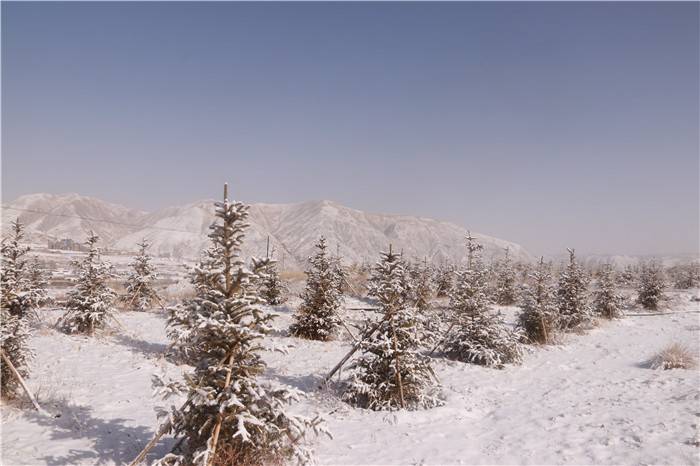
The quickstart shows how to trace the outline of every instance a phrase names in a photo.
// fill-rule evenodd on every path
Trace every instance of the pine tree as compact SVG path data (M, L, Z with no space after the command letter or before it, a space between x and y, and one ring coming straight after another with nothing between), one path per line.
M435 269L435 271L433 280L435 284L435 289L436 297L441 298L448 297L453 288L455 271L452 265L448 264L442 264Z
M516 280L515 271L509 255L509 248L505 248L505 257L498 265L496 283L496 302L501 305L512 305L516 300Z
M618 275L618 280L621 286L629 287L635 284L638 272L633 265L627 265L622 272Z
M505 363L519 363L522 359L522 349L518 341L519 336L508 328L501 315L490 310L487 292L488 286L487 272L478 254L482 247L470 234L467 238L468 262L467 267L458 272L455 288L450 299L450 307L452 314L452 325L453 331L448 333L443 345L444 352L448 358L493 367L502 368Z
M175 338L176 346L190 347L196 360L194 371L186 376L184 384L166 382L158 378L154 381L165 398L172 393L183 394L187 401L180 409L172 408L169 414L170 432L184 441L179 454L170 453L156 463L160 465L193 465L282 464L295 456L300 462L308 461L310 453L299 444L308 428L319 430L319 421L290 415L284 408L296 395L292 392L263 385L257 379L266 367L260 353L265 335L271 330L270 322L274 315L266 313L257 292L257 282L269 264L269 259L254 260L248 268L239 256L247 227L248 206L228 199L226 188L223 202L217 202L215 213L218 220L211 227L211 246L192 275L197 295L174 309L169 320L170 335Z
M51 298L48 294L48 281L51 275L39 261L37 256L34 256L32 260L28 265L27 270L27 278L31 295L31 300L36 307L42 307L52 302Z
M1 307L6 310L12 315L23 318L36 306L26 268L27 262L25 257L30 248L21 244L24 237L24 226L18 221L13 221L11 236L3 239L1 248L2 258L2 272L0 284L1 288Z
M342 261L339 251L339 246L335 256L331 257L330 261L331 263L331 267L339 296L342 296L346 288L348 281L348 276L347 271L343 268Z
M588 301L588 280L584 271L577 261L574 249L568 249L569 255L569 262L560 275L559 280L557 294L557 301L560 317L559 321L561 329L568 330L578 330L589 324L593 321L592 311Z
M275 306L284 303L286 300L285 294L287 293L287 288L281 279L275 262L272 262L268 267L264 275L261 279L261 288L260 292L261 296L267 304Z
M325 238L322 235L316 245L317 253L309 259L309 267L306 272L307 278L306 288L301 295L302 302L294 317L294 322L290 328L290 333L296 336L309 339L327 341L332 337L340 324L340 318L338 312L341 302L341 297L338 288L338 277L337 270L328 256Z
M82 261L74 261L73 266L77 269L78 277L75 287L69 292L66 306L67 310L56 324L68 333L82 333L92 335L95 330L104 328L109 317L113 315L113 303L117 295L108 285L106 280L113 278L112 265L102 260L97 245L99 238L94 232L89 232L88 238L86 242L88 249L86 256Z
M594 310L597 315L609 319L619 318L623 316L622 306L623 298L617 290L616 283L616 275L611 264L605 264L599 272L597 283L598 287L594 294Z
M36 304L36 296L32 293L31 282L27 279L25 267L26 263L25 257L30 247L22 246L21 242L24 236L23 226L18 220L12 223L12 232L10 237L3 239L1 248L2 264L0 271L0 348L10 361L20 375L24 377L28 376L28 363L33 358L33 353L27 344L30 335L28 322L29 312ZM19 382L3 359L0 359L0 395L4 398L12 398L16 396L19 386Z
M518 325L524 332L525 336L529 342L547 344L552 342L559 327L559 313L556 303L555 288L552 282L551 267L541 258L537 267L532 274L532 285L525 285L522 294L521 312Z
M640 273L637 302L647 309L657 310L660 300L664 298L665 280L662 265L657 261L653 260L642 264Z
M700 262L695 261L677 265L668 270L668 275L672 278L675 288L680 289L690 289L698 287L700 283Z
M399 255L393 253L390 246L389 252L381 254L382 259L375 267L373 273L376 295L384 317L375 332L361 342L360 347L363 353L351 366L353 376L343 396L344 400L361 407L375 410L410 409L429 408L442 403L433 395L434 387L431 378L433 374L428 358L419 352L420 342L417 337L416 310L409 307L404 287L406 272Z
M412 264L410 268L409 275L411 281L412 295L412 301L414 306L422 313L426 312L430 306L430 302L433 292L431 280L431 271L425 259L422 266L417 263Z
M137 254L130 265L132 270L129 274L125 283L126 293L123 299L127 304L135 310L141 311L150 308L155 303L161 301L154 287L154 283L158 277L155 268L151 262L152 258L148 252L149 244L145 239L136 245L140 248Z

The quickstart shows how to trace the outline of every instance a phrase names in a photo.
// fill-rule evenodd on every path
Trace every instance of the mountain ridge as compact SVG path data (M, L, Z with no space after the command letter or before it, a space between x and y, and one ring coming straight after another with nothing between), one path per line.
M369 213L328 200L315 200L288 204L278 203L250 203L248 222L250 226L243 248L244 255L264 255L268 235L276 252L275 257L287 268L300 268L313 250L313 246L320 235L325 235L332 253L337 249L347 263L375 262L379 252L391 243L409 256L434 262L463 260L464 254L464 236L467 230L455 224L430 218L398 214ZM214 221L213 200L201 200L148 212L74 193L60 194L35 193L21 196L2 209L3 231L11 219L18 216L26 226L28 239L40 243L52 239L70 238L81 242L90 228L103 238L103 245L119 251L134 251L138 242L145 238L151 242L154 254L194 260L207 245L209 225ZM526 250L516 243L472 232L475 237L483 243L485 259L501 257L506 246L516 260L530 261L532 258Z

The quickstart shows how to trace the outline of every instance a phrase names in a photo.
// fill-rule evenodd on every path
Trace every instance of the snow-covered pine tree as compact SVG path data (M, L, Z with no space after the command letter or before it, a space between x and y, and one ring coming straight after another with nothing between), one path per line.
M433 292L431 278L431 270L425 258L421 266L418 262L411 263L409 274L411 282L413 305L421 312L426 312L429 308Z
M90 231L86 243L88 250L86 256L82 261L74 261L72 265L76 268L78 275L77 282L74 288L68 292L67 311L59 320L57 325L68 333L82 333L92 335L95 330L103 328L114 312L113 303L117 295L108 285L107 280L114 277L111 264L101 259L99 249L97 245L99 238L95 233Z
M593 319L592 311L588 299L588 277L576 259L574 249L568 249L569 255L569 262L560 274L557 292L557 302L560 316L559 323L561 329L570 331L580 329L592 323Z
M633 287L637 280L638 271L636 267L630 264L627 264L624 269L618 276L618 281L620 286L627 287Z
M446 356L451 359L493 367L501 368L507 363L520 363L522 359L522 350L517 333L508 328L500 314L492 312L489 308L489 300L487 295L488 283L487 271L479 255L482 246L476 242L474 237L467 234L468 265L458 272L455 287L451 295L450 302L452 317L451 331L449 331L442 345Z
M276 262L271 262L267 268L264 275L261 279L261 284L260 295L268 305L280 305L286 301L287 288L281 279ZM272 257L274 257L274 248L273 253Z
M618 292L616 284L616 275L612 264L604 264L599 271L597 282L597 288L594 293L594 312L600 316L609 319L619 318L623 316L622 306L623 298Z
M42 307L53 301L48 294L48 281L51 276L51 274L39 261L37 256L33 256L32 261L27 264L27 278L31 295L31 300L35 307Z
M309 266L306 272L307 280L305 289L301 295L302 302L294 317L294 322L290 327L290 334L300 337L315 340L327 341L332 337L340 323L338 313L341 303L341 297L339 293L337 269L329 258L325 239L322 235L316 245L316 254L309 258Z
M24 234L23 226L18 220L12 223L12 231L10 236L3 239L1 248L2 264L0 271L0 348L10 361L20 375L24 377L28 375L28 363L34 355L28 345L29 332L28 317L29 312L35 305L30 282L25 275L26 255L30 248L21 245ZM19 383L8 365L0 357L0 395L4 398L13 398L17 393Z
M516 274L509 253L509 248L505 248L505 255L503 260L499 263L497 268L496 287L495 293L496 295L496 302L501 305L512 305L516 300Z
M637 302L647 309L657 310L660 300L664 297L665 279L662 266L657 260L652 260L642 264L640 273Z
M417 337L416 311L408 305L404 288L406 272L400 256L393 253L390 245L389 252L381 254L381 260L375 267L373 272L376 297L379 303L383 317L376 331L360 343L362 355L356 359L350 367L353 373L342 399L352 404L374 410L411 409L429 408L442 403L434 394L436 388L432 381L433 373L428 358L420 353L420 342Z
M455 269L450 263L444 263L435 268L433 279L435 286L436 298L443 298L449 296L453 288Z
M680 264L672 267L668 270L668 274L672 281L676 289L690 289L698 287L700 283L700 262L696 261Z
M131 309L142 311L149 308L161 300L153 286L157 278L157 274L154 266L151 262L152 258L148 252L150 245L144 238L138 245L139 249L137 254L130 265L131 269L125 284L126 292L123 299Z
M334 278L338 292L339 296L342 296L346 288L348 281L348 274L342 264L342 259L340 255L340 250L339 244L336 251L336 255L330 258L331 266L334 274Z
M1 248L2 260L2 272L0 284L2 309L6 310L12 315L23 318L36 306L31 288L31 284L27 276L27 261L25 257L31 248L21 245L24 237L24 225L18 221L13 221L11 235L3 239Z
M308 428L318 431L321 427L318 419L311 420L287 414L285 406L296 397L294 392L261 384L257 377L266 369L260 353L265 335L271 330L270 321L274 316L265 312L262 300L257 293L257 282L269 263L269 259L253 260L250 269L239 256L247 227L248 206L228 199L226 187L223 202L217 202L215 212L217 220L211 227L210 237L212 245L192 276L198 294L173 310L169 322L171 336L176 338L175 344L196 348L194 372L186 375L184 384L166 382L156 376L155 382L164 398L173 393L185 395L186 402L180 409L172 407L168 417L170 432L183 442L178 454L170 453L156 463L163 466L187 465L208 466L267 464L283 464L295 457L301 462L309 461L311 453L300 444Z
M558 321L559 314L556 302L555 288L552 281L551 266L541 258L537 267L531 275L532 285L524 285L521 297L521 312L518 325L523 331L528 342L546 344L553 342L559 327Z

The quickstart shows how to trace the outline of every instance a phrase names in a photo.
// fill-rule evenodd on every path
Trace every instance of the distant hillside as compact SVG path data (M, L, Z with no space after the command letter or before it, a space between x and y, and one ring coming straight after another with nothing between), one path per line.
M314 201L294 204L251 204L249 221L250 227L244 246L244 255L264 255L267 235L276 251L276 259L285 261L285 267L299 268L312 252L314 243L320 235L325 235L333 252L338 248L346 263L375 262L380 250L386 249L390 243L410 257L438 262L447 260L458 261L464 257L464 237L466 229L450 223L419 217L368 213L346 207L330 201ZM181 206L169 207L153 213L149 213L75 194L56 195L50 194L34 194L21 197L7 206L23 210L3 209L3 228L18 215L26 225L30 240L43 244L49 239L71 238L82 241L88 230L93 229L104 239L104 245L117 250L132 251L136 249L136 244L144 238L150 240L154 254L193 259L206 247L209 226L214 219L212 201L205 200ZM516 260L531 260L530 255L518 244L489 236L473 233L484 246L484 256L488 259L502 256L504 248L508 247ZM46 215L25 210L51 213Z

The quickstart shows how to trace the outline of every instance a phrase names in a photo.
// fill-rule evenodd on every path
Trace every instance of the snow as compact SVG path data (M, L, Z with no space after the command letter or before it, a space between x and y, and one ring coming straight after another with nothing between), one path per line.
M270 367L264 376L273 382L295 387L308 395L291 410L308 415L323 414L334 437L309 440L320 464L699 464L700 449L696 446L700 416L700 372L696 370L650 370L644 363L666 344L677 342L690 346L696 354L700 353L700 303L690 301L688 292L677 295L670 314L636 316L605 323L583 335L567 335L560 346L530 347L522 365L498 370L435 358L432 364L441 382L446 405L421 412L375 412L354 408L338 400L338 377L345 381L348 374L342 371L325 390L316 390L318 383L351 347L352 341L343 333L333 342L318 342L289 337L286 333L297 298L279 308L271 344L288 347L288 353L271 352L265 355ZM117 316L124 329L115 327L110 333L94 338L61 334L50 327L62 311L43 311L43 324L36 328L31 343L36 353L28 383L44 407L56 417L40 417L27 406L2 405L2 461L3 465L100 464L127 464L152 437L158 425L153 407L162 403L152 395L151 376L161 370L171 377L179 377L185 369L163 356L169 343L164 331L164 315L158 312L123 312ZM172 445L172 439L164 438L148 458L161 457ZM349 322L358 322L366 311L344 310ZM367 307L367 303L347 298L346 308ZM504 306L507 321L514 322L517 309Z

